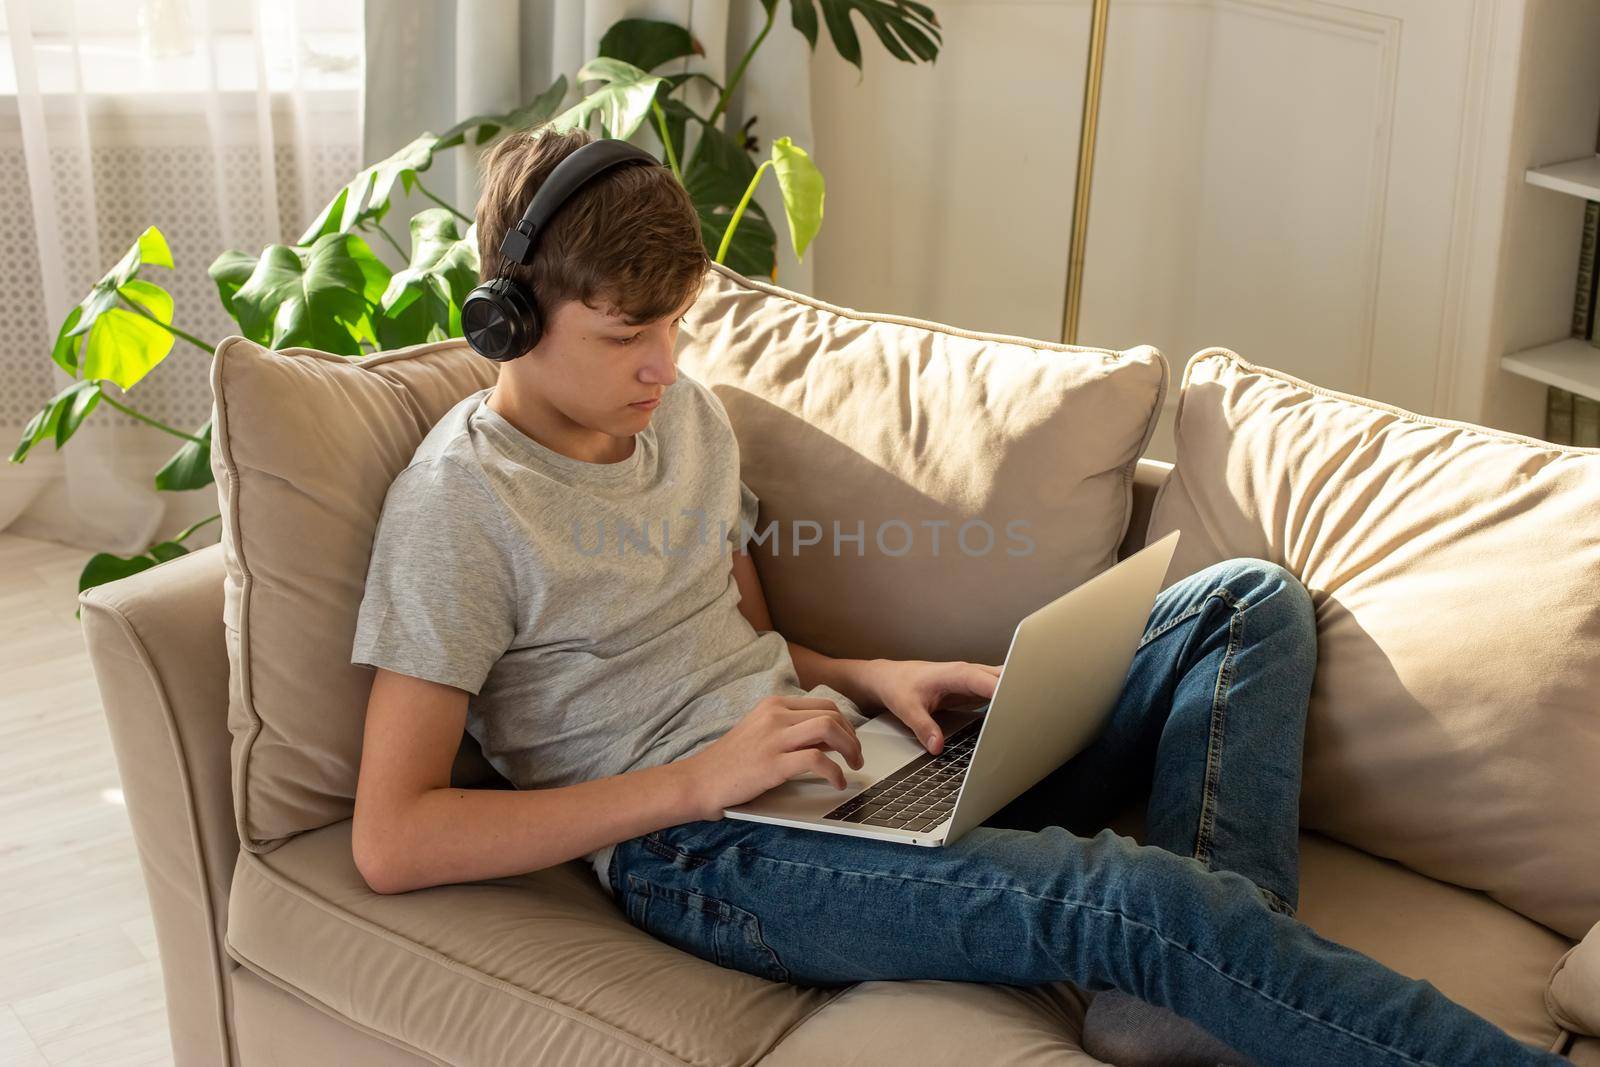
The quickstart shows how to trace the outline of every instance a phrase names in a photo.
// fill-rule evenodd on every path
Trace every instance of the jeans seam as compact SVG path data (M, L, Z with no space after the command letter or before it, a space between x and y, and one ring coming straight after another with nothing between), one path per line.
M1227 598L1233 605L1233 613L1230 619L1228 644L1220 667L1214 692L1209 727L1206 772L1202 794L1202 804L1197 835L1195 857L1210 868L1210 859L1215 833L1216 806L1220 788L1220 777L1228 699L1236 666L1236 652L1241 643L1245 605Z
M1168 620L1157 628L1144 636L1137 647L1141 648L1168 632L1178 624L1198 613L1205 606L1204 601L1212 594L1208 593L1206 598L1202 598L1201 602L1192 606L1176 616Z
M672 885L626 870L626 896L624 909L631 923L648 932L649 901L659 898L681 907L694 909L714 918L712 941L713 960L718 966L741 970L736 964L734 952L729 946L728 939L737 937L753 953L769 963L769 973L760 976L769 980L791 982L791 974L773 948L762 935L760 919L757 914L718 895Z
M1249 606L1248 602L1238 598L1224 585L1218 585L1206 593L1199 602L1163 623L1157 628L1144 635L1136 649L1141 648L1168 632L1180 623L1190 618L1204 609L1207 600L1214 596L1221 599L1232 608L1239 610Z
M1257 886L1258 890L1268 899L1270 906L1291 918L1296 918L1296 908L1282 897L1266 887Z
M1405 1051L1361 1035L1330 1020L1325 1020L1260 989L1235 975L1192 948L1168 937L1155 926L1129 915L1119 908L1031 892L1026 889L1009 885L974 885L921 876L841 869L789 859L780 859L736 843L729 847L770 863L803 867L827 873L905 882L912 881L953 888L1012 893L1032 899L1106 914L1147 931L1158 940L1191 957L1227 980L1252 992L1313 1023L1333 1029L1359 1042L1395 1055L1420 1067L1447 1067L1413 1057Z
M759 916L753 912L741 908L744 918L737 919L743 937L747 945L752 951L765 957L774 969L774 980L785 982L792 982L792 974L774 949L766 940Z

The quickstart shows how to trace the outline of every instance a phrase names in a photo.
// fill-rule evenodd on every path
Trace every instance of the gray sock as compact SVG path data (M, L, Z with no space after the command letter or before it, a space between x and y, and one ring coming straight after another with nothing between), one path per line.
M1085 1014L1082 1043L1084 1051L1098 1059L1121 1067L1255 1067L1253 1062L1195 1023L1169 1010L1113 989L1095 993Z

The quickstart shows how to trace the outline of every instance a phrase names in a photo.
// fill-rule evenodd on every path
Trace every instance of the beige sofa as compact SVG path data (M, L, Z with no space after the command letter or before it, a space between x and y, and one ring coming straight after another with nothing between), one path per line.
M580 860L517 878L382 897L367 890L350 857L348 693L316 699L318 669L352 671L334 635L310 634L299 647L269 626L294 567L245 535L277 521L307 531L289 496L268 510L245 487L285 482L247 454L246 372L256 393L308 365L229 340L212 380L228 407L233 454L214 456L228 525L226 541L81 595L82 618L144 867L161 954L174 1049L179 1063L737 1064L1098 1063L1078 1048L1086 994L1067 983L1023 988L926 981L816 989L773 983L696 959L633 928ZM764 513L783 513L785 485L762 465L782 463L785 448L764 454L769 436L815 428L821 416L759 373L777 336L808 336L811 357L869 345L868 360L892 362L912 350L924 372L968 342L979 357L1012 344L1032 347L1046 376L1083 354L1102 383L1131 368L1156 366L1162 380L1136 402L1150 409L1096 474L1072 484L1087 493L1112 485L1110 543L1122 557L1165 528L1184 528L1186 550L1170 580L1220 554L1276 557L1302 575L1328 628L1308 742L1300 920L1436 987L1525 1041L1600 1065L1600 933L1582 941L1600 883L1587 884L1598 835L1566 832L1591 811L1595 718L1552 718L1570 731L1544 773L1529 775L1514 741L1489 738L1490 757L1442 764L1473 749L1474 720L1453 736L1401 637L1402 612L1361 592L1404 584L1450 551L1436 543L1402 575L1358 564L1333 536L1301 542L1272 530L1337 530L1329 485L1359 486L1358 517L1383 495L1372 473L1395 434L1416 447L1398 469L1414 470L1418 454L1450 463L1466 432L1508 453L1517 485L1535 476L1521 452L1538 444L1416 417L1327 392L1221 353L1199 353L1186 369L1177 468L1140 458L1165 390L1165 363L1145 352L1125 358L840 309L717 269L706 308L739 327L695 339L686 360L703 380L744 383L726 397ZM1497 854L1494 825L1460 818L1460 796L1403 791L1430 781L1480 783L1474 796L1504 814L1549 785L1570 799L1549 828L1530 823ZM808 605L805 577L758 559L773 590L774 618L825 648L827 619ZM440 376L438 367L477 367L459 351L430 347L370 369L405 374L419 367L447 400L493 379ZM1578 486L1552 486L1568 495L1592 490L1597 454L1565 449L1559 458ZM863 455L882 444L857 421L828 428L826 443ZM341 718L324 742L297 741L286 716L308 712L311 724ZM346 550L306 541L300 555L319 576ZM1369 748L1354 728L1381 731L1397 721L1410 731ZM311 368L349 394L345 368L324 360ZM974 469L973 480L1009 478L1004 455ZM458 782L487 777L465 743ZM1564 546L1552 543L1529 566L1562 567ZM1444 499L1426 528L1441 529L1462 512ZM1293 430L1293 444L1265 441L1267 418ZM1143 820L1136 805L1113 824L1137 838ZM704 361L711 350L749 355L733 369ZM1431 662L1469 692L1442 648ZM833 317L821 333L793 328L805 316ZM390 464L403 460L416 435L392 442ZM1377 726L1358 719L1371 705L1390 709ZM1538 706L1554 717L1566 695L1552 692ZM1043 432L1033 423L1010 446L1023 449ZM1593 639L1586 614L1571 633L1574 643ZM1478 451L1468 461L1492 467L1505 457ZM376 496L368 485L362 506L369 530ZM827 368L814 362L805 373L813 391ZM1371 651L1393 668L1371 679ZM987 410L1005 407L991 378ZM1337 458L1317 465L1318 441ZM1445 840L1415 832L1419 818ZM1252 406L1259 391L1288 390ZM1470 542L1482 522L1456 532ZM938 497L930 480L916 499ZM913 628L904 641L933 641Z

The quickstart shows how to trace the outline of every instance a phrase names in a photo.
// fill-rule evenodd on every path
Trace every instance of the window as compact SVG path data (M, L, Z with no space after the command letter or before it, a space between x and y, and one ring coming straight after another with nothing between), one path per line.
M307 90L355 91L361 86L363 9L362 0L258 0L254 3L210 0L25 0L32 50L40 91L45 94L132 95L222 91L256 93L258 68L263 68L270 91ZM16 47L5 7L0 5L0 96L15 97L17 90Z

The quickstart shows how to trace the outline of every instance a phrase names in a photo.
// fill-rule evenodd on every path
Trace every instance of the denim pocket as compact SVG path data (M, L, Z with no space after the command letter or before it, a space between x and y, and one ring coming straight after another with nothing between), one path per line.
M717 964L774 981L788 982L791 974L763 938L756 914L723 900L691 890L661 884L627 872L625 911L630 922L663 942Z

